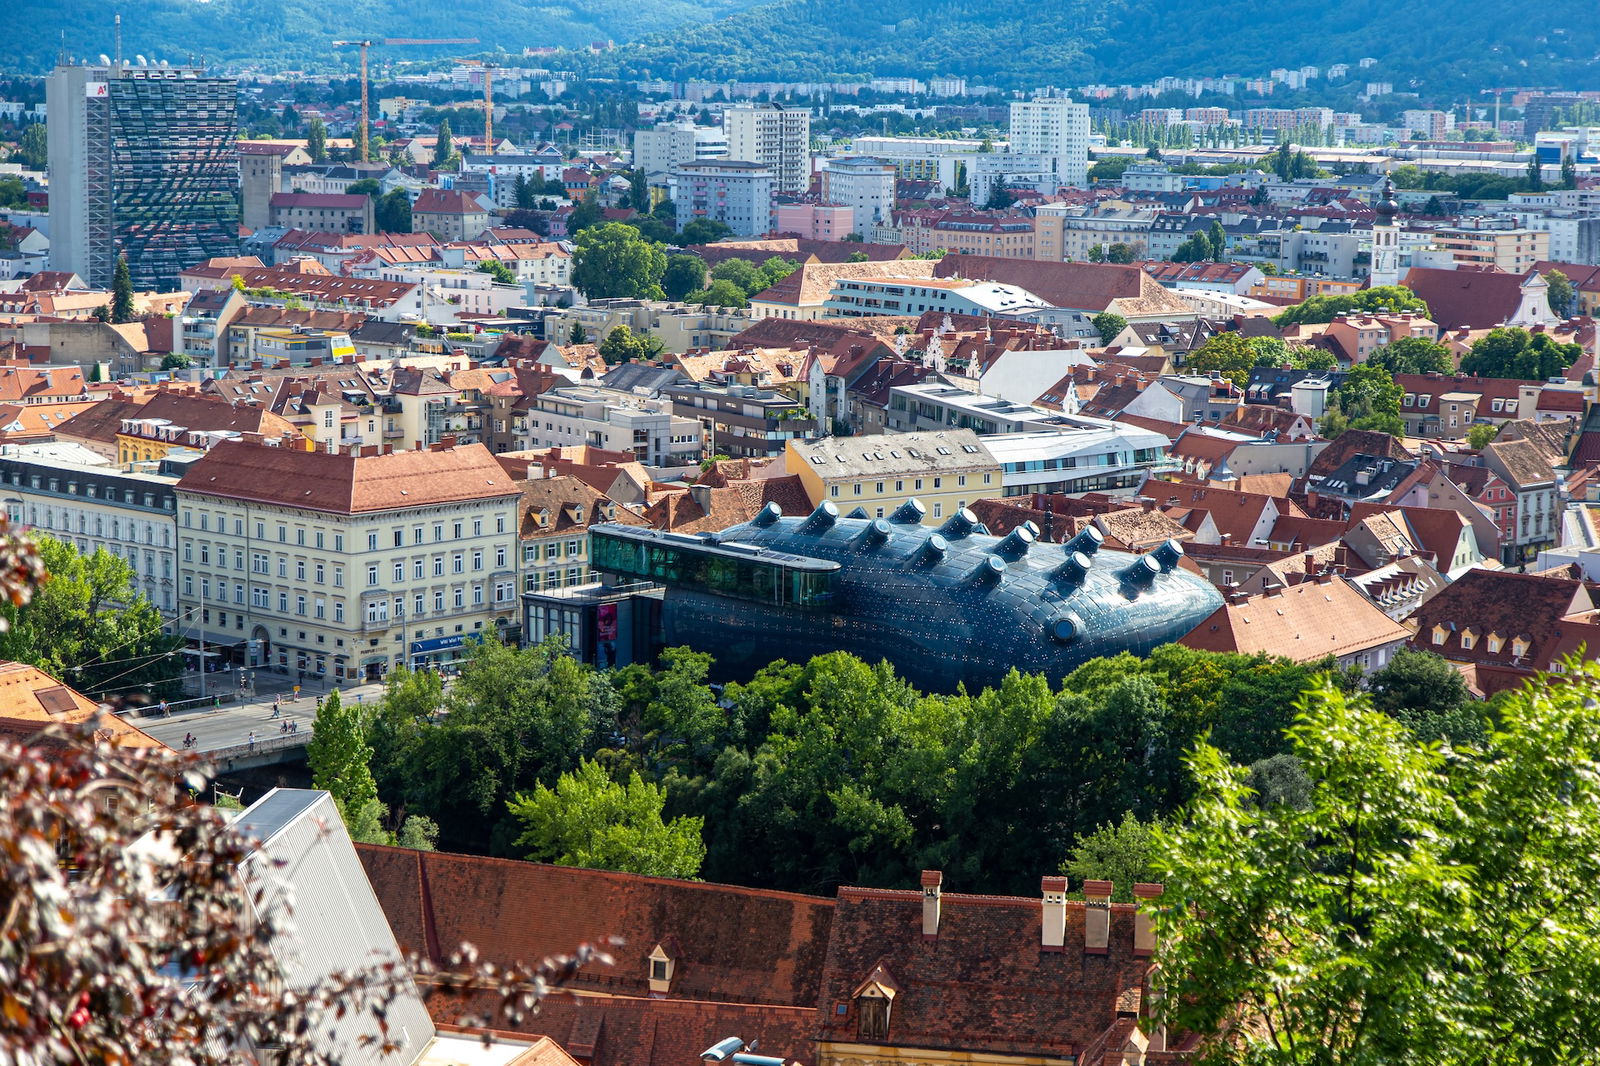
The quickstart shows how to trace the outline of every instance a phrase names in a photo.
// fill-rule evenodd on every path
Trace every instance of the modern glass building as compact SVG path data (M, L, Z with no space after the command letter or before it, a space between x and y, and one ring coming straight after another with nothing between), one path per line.
M787 518L771 503L754 521L718 533L690 536L609 524L591 526L592 566L615 579L656 582L666 587L660 610L660 640L666 645L687 644L713 654L725 675L747 674L778 658L798 661L839 649L872 661L888 659L905 678L928 690L995 684L1012 668L1046 674L1053 682L1087 659L1129 651L1141 654L1184 635L1223 602L1213 585L1177 567L1183 549L1171 541L1146 556L1102 549L1099 534L1088 530L1066 546L1035 543L1035 531L1025 526L1002 538L992 536L964 509L937 528L922 525L923 505L911 499L888 518L844 517L827 501L807 517Z
M118 256L126 256L135 289L168 290L176 288L179 272L209 257L237 254L239 213L234 192L238 184L236 82L208 76L199 67L115 64L57 67L48 81L52 269L78 272L90 285L110 287Z

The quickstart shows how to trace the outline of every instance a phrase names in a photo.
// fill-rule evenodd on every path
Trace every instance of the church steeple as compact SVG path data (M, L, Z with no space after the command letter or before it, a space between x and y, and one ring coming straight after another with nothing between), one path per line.
M1375 205L1376 217L1373 224L1370 281L1370 286L1374 287L1398 284L1400 279L1399 246L1399 230L1396 220L1399 208L1391 178L1386 174L1379 201Z

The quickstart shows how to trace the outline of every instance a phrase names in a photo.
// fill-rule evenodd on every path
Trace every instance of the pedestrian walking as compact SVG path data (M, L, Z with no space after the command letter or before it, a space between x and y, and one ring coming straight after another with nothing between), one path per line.
M167 700L163 699L160 704L160 711L163 717L168 717L169 719L171 713L169 704Z
M281 709L279 700L275 697L273 705L273 712L272 717L276 719L281 716Z
M250 730L248 738L248 746L251 752L253 752L256 742L256 736L253 730Z

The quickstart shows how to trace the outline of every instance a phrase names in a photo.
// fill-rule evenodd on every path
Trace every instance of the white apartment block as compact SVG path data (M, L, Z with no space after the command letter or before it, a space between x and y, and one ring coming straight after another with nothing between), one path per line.
M528 415L529 439L523 447L532 449L584 445L631 453L637 461L653 466L673 465L699 459L702 448L702 433L699 421L673 415L671 400L651 400L616 390L596 387L578 386L552 389L536 398Z
M685 163L727 158L729 146L728 136L722 128L696 126L690 119L681 119L675 122L650 129L636 131L634 135L633 166L643 171L648 179L663 181L674 166Z
M13 528L29 530L68 543L86 555L101 547L128 562L133 571L133 585L170 623L177 615L176 542L174 478L121 470L77 445L53 444L9 446L0 458L0 495Z
M243 666L270 667L336 681L379 680L395 664L423 665L462 658L484 634L506 633L517 617L518 486L481 444L379 454L379 449L309 452L245 441L222 443L192 465L177 486L181 633Z
M803 193L809 183L810 111L786 108L776 104L760 104L729 108L723 112L723 124L727 137L727 159L763 164L773 173L775 191L786 193Z
M974 139L908 138L881 136L864 136L853 139L852 150L854 154L883 160L894 164L899 178L937 182L944 189L956 187L963 172L970 170L971 158L981 153L982 141ZM1004 142L990 144L994 152L1004 152L1007 146Z
M1010 106L1010 152L1026 155L1034 154L1050 157L1059 184L1082 186L1087 180L1089 133L1089 110L1087 104L1052 97L1025 101L1013 101Z
M527 291L523 286L502 284L483 271L423 264L404 263L385 266L379 273L380 280L418 285L426 320L433 322L459 320L461 314L499 316L509 309L527 302Z
M694 218L703 218L726 224L735 236L760 236L772 228L772 197L776 189L775 171L765 164L732 159L683 164L673 167L668 179L669 197L675 205L679 226Z
M876 225L890 220L895 198L896 168L892 162L870 157L848 157L828 160L823 166L821 177L823 202L849 207L852 214L852 232L865 236Z

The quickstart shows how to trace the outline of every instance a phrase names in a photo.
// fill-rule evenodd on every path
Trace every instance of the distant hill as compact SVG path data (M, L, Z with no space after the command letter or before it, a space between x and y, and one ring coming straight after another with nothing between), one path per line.
M754 0L314 0L144 0L122 5L76 0L13 0L2 20L13 31L0 37L0 69L28 73L47 73L63 43L70 56L91 57L114 51L112 13L122 11L124 56L140 54L177 63L192 55L233 64L259 64L271 68L327 68L334 57L331 40L365 38L480 38L481 45L373 49L373 60L416 60L442 55L471 55L495 49L519 54L525 47L584 47L594 41L625 41L715 18L750 5Z
M1265 76L1271 68L1350 63L1354 79L1359 58L1375 57L1386 77L1421 79L1434 91L1468 91L1500 85L1589 85L1600 71L1600 27L1592 0L1546 0L1537 5L1537 17L1509 18L1507 6L1494 0L1459 0L1446 9L1416 0L1284 0L1266 7L1242 0L1198 4L1168 0L1042 0L1014 4L977 0L777 0L695 28L654 35L607 58L629 72L665 76L789 80L852 72L916 76L951 74L1009 87L1139 82L1168 74Z

